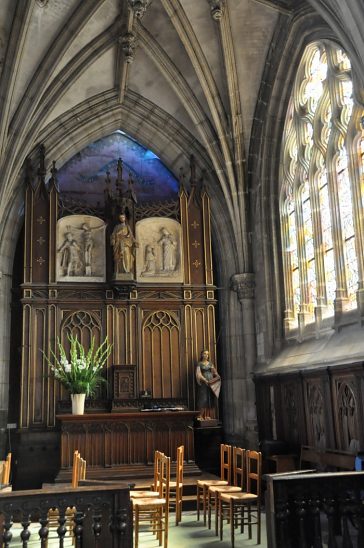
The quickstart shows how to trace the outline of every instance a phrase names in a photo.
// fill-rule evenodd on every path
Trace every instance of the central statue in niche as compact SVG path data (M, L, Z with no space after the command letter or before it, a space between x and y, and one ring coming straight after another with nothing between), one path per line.
M139 246L126 219L126 215L122 212L119 216L119 223L114 228L111 237L111 244L113 248L114 264L114 273L116 277L125 278L133 277L133 273L135 257L135 250Z

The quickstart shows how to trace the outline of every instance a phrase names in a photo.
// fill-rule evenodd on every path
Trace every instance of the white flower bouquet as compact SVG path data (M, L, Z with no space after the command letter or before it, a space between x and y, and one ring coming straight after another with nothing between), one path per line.
M51 371L56 379L72 394L84 394L88 397L94 396L97 390L102 384L106 382L102 374L103 368L111 352L112 345L108 343L107 336L99 347L95 348L95 341L93 336L89 348L87 352L76 336L69 335L70 349L68 358L64 348L57 338L57 344L59 352L59 359L53 351L51 351L51 359L45 356Z

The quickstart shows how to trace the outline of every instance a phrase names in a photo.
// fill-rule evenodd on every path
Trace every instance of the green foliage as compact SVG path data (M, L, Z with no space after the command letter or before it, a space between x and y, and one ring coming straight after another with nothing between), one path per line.
M107 336L99 347L95 349L95 340L93 336L87 353L76 336L69 335L70 347L69 357L68 359L65 350L57 337L57 344L59 353L59 357L51 350L51 360L43 353L54 376L59 382L73 394L78 394L85 393L88 398L94 396L97 390L102 384L106 382L102 375L103 368L111 352L112 345L108 343Z

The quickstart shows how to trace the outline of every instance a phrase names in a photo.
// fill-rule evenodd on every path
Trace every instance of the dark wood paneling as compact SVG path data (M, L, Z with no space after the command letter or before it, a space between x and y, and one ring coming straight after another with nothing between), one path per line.
M364 373L363 363L355 363L315 369L278 375L256 375L255 379L259 432L260 440L266 440L273 437L271 408L274 408L277 424L276 439L288 442L292 446L304 445L308 444L319 449L336 449L355 453L364 448L364 403L363 399ZM272 392L274 397L272 402Z
M116 467L131 464L150 465L154 459L154 451L157 449L169 455L175 455L177 446L183 444L185 448L185 459L189 462L194 462L193 422L198 412L180 412L144 412L116 414L88 414L83 416L61 415L57 416L61 426L61 468L66 470L71 468L72 464L73 452L77 449L86 460L88 467Z

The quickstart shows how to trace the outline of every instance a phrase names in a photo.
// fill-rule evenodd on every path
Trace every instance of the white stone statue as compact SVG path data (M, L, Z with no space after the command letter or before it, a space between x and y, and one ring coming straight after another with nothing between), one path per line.
M158 242L161 247L162 251L162 272L174 272L176 268L177 246L177 242L172 234L163 226L160 230L162 236L161 237Z
M156 256L154 251L154 247L150 244L145 245L145 252L144 269L141 274L143 276L154 276L156 271Z
M63 242L57 251L61 256L60 265L64 276L77 276L81 274L83 270L83 261L81 255L81 249L79 245L76 240L75 240L71 231L67 231L65 234L65 238Z

